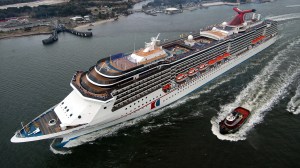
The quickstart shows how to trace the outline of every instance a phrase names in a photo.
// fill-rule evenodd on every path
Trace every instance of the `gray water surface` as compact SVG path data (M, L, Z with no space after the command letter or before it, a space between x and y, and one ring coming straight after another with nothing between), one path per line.
M273 45L225 75L219 78L202 89L151 116L130 122L108 136L104 137L93 135L92 139L96 139L71 149L65 155L57 154L50 150L51 140L17 144L10 143L10 139L16 130L21 127L20 121L27 122L54 105L64 98L71 90L69 83L74 72L78 70L87 70L100 59L115 53L134 51L134 43L136 48L140 48L154 36L161 32L161 39L173 39L178 38L180 34L199 30L205 26L230 20L234 14L230 5L192 11L185 11L181 14L175 15L159 15L155 17L139 13L122 18L115 22L106 23L93 28L94 37L86 39L66 34L60 34L58 42L48 46L42 46L42 39L49 37L44 35L0 40L0 128L0 164L2 168L23 167L70 167L74 168L79 167L193 167L300 167L300 123L299 115L293 115L286 110L288 104L296 93L300 82L299 68L300 56L300 20L294 19L288 20L288 16L279 23L280 39ZM248 130L236 136L237 141L221 140L212 130L214 119L222 115L222 110L227 110L229 106L249 102L254 103L256 116L250 121ZM276 16L294 13L300 13L300 7L285 7L300 4L298 0L278 1L271 3L241 5L242 9L254 8L264 16Z

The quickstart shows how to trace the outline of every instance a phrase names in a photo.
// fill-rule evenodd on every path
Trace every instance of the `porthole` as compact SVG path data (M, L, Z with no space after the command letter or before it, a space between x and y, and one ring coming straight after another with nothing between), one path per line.
M73 114L70 114L70 116L71 118Z
M70 109L65 110L68 112L69 110Z
M78 119L81 119L81 115L80 116L79 114Z
M67 109L67 107L66 105L64 109Z
M107 107L104 107L105 110Z
M51 126L55 125L57 121L55 120L57 119L51 119L50 121L49 119L48 125Z

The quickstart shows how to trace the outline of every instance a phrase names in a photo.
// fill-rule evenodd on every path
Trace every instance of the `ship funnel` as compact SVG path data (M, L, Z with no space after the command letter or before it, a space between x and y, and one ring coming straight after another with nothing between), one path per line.
M228 24L233 26L242 25L245 21L245 16L247 13L251 13L256 11L255 9L247 10L240 10L239 8L235 7L232 9L238 13L234 18L234 19Z

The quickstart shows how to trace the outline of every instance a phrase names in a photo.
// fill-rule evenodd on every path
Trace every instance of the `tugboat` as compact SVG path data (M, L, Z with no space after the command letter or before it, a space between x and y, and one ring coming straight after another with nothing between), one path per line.
M243 125L250 115L251 114L250 111L242 107L237 107L237 108L233 110L230 114L226 116L226 118L219 123L220 133L223 134L227 134L234 133L239 130L239 128Z

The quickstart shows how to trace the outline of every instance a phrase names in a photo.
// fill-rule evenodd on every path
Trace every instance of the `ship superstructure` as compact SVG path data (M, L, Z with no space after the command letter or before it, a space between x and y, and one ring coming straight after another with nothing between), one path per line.
M259 14L253 13L251 19L245 21L245 14L255 12L255 10L248 10L244 11L234 8L238 15L230 22L208 27L195 34L170 42L160 44L159 36L152 38L150 42L145 44L145 47L130 54L120 53L100 60L87 71L77 71L74 75L70 84L73 90L67 97L58 104L45 112L18 130L11 140L13 142L23 142L54 138L63 138L60 146L69 147L69 142L83 135L121 123L161 108L179 99L195 90L266 48L275 42L277 38L277 22L270 20L261 20Z

